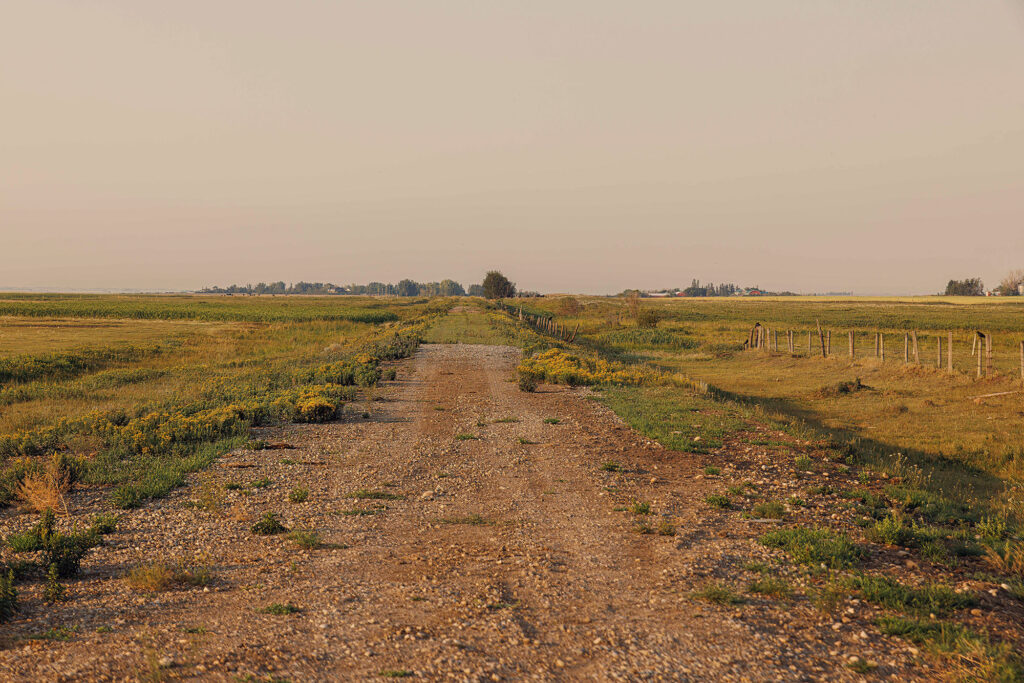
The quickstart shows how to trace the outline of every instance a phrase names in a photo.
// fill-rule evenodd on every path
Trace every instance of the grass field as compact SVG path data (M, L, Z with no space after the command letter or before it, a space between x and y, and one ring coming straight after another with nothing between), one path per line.
M932 488L963 501L984 501L1019 514L1024 473L1024 396L1020 373L1019 343L1024 339L1024 302L1015 298L997 299L932 297L908 299L829 299L812 297L763 299L644 299L641 308L658 314L654 328L639 328L627 301L621 299L565 297L524 301L524 311L555 317L568 329L580 328L573 347L625 365L641 365L708 383L723 401L721 412L755 409L793 428L831 439L881 467L894 463L919 467ZM642 413L663 414L666 404L691 400L683 390L635 388L610 393L610 401L637 426L648 423L651 434L666 420L648 419ZM993 373L981 379L975 377L976 360L971 355L971 337L975 329L993 334ZM746 350L743 343L756 321L779 331L779 351ZM914 329L919 333L920 364L904 362L904 334ZM832 332L832 356L822 359L817 334L817 324ZM954 373L945 372L948 331L954 332ZM886 361L874 357L874 333L886 335ZM797 352L786 351L786 330L796 331ZM942 367L937 367L935 336L943 339ZM850 359L847 332L856 333L855 357ZM814 331L812 354L807 351L807 331Z
M0 497L12 502L27 475L40 469L40 457L59 450L81 460L78 476L88 482L117 485L113 500L124 507L152 495L160 495L181 482L183 473L204 466L214 455L247 439L249 425L284 419L314 421L331 416L354 396L355 386L373 384L380 378L380 362L407 354L416 344L427 320L446 306L425 300L318 297L257 297L0 295L0 453L7 459L0 484Z

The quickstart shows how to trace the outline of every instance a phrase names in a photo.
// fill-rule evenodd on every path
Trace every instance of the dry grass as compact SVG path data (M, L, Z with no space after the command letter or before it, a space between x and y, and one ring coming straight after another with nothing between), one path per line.
M67 505L66 496L72 486L71 474L66 468L62 467L60 461L55 458L48 461L42 471L26 475L17 489L17 496L25 509L35 512L41 512L47 509L64 512L67 517L70 513Z
M1007 541L1001 551L986 545L984 559L994 571L1006 575L1013 575L1024 578L1024 542Z
M211 569L203 563L187 564L183 562L173 563L162 561L153 561L132 568L126 575L126 579L131 587L137 590L149 592L160 592L179 585L198 586L204 586L209 584L212 579Z

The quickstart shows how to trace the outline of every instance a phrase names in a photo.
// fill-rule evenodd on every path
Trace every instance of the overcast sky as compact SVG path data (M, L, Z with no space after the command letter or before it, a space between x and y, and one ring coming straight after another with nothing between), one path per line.
M243 0L5 0L0 17L0 287L190 289L212 284L305 279L340 283L452 277L467 284L498 267L525 289L600 293L688 284L691 278L810 292L934 293L951 277L981 276L990 287L1011 268L1024 268L1024 3L1019 0L815 0L521 0L293 1Z

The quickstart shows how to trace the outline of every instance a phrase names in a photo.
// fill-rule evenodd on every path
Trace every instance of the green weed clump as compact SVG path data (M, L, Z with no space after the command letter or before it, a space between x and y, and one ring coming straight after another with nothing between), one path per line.
M810 565L822 565L831 569L845 569L854 566L864 555L864 550L852 542L846 534L836 532L823 528L794 528L777 530L764 534L759 540L765 546L784 550L798 563Z
M260 613L281 616L295 614L301 612L301 609L291 603L277 603L275 602L263 607L258 610Z
M278 519L276 514L272 512L266 512L261 519L254 524L251 528L252 532L257 535L274 535L287 532L288 530Z
M733 506L728 496L720 494L713 494L706 497L705 502L710 506L717 509L729 509Z
M309 496L309 490L305 487L297 487L289 492L289 501L293 503L301 503L306 501Z
M745 600L733 590L723 584L709 584L692 594L693 597L699 599L716 604L727 606L743 604Z
M843 586L855 591L865 600L890 609L922 614L945 615L953 611L977 604L977 598L967 593L958 593L949 587L941 584L926 584L917 588L909 587L889 577L859 574L847 578L842 582Z

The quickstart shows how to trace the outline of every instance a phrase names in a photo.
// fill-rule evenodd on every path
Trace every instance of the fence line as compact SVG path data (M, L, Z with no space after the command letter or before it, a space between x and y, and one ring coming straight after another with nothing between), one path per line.
M976 376L980 378L994 375L993 333L977 330L972 336L971 356L976 356ZM757 321L744 343L744 348L778 352L778 331ZM954 331L947 331L944 345L942 332L935 332L935 369L943 369L952 374L954 370ZM816 347L824 358L832 357L831 344L832 330L822 328L819 321L816 325L817 343L813 342L814 330L807 330L806 357L814 356ZM921 361L922 339L916 330L909 330L904 333L904 363L908 365L930 365ZM873 356L884 363L886 334L881 331L875 331L873 339L874 343ZM785 332L786 351L793 356L804 355L798 348L796 331L787 328ZM847 330L847 355L851 361L857 359L857 330ZM1019 342L1020 364L1020 378L1024 383L1024 339Z

